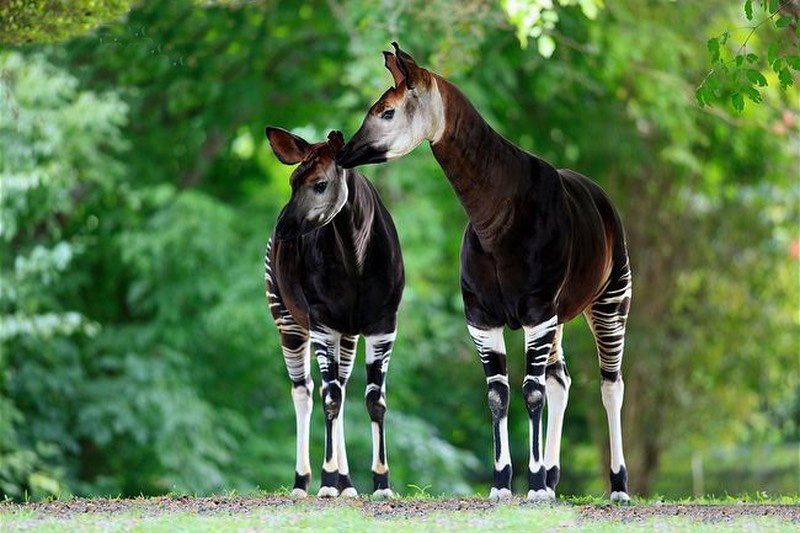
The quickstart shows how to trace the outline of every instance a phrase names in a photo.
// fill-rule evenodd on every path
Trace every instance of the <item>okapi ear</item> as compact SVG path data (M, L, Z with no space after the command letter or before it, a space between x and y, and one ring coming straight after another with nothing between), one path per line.
M397 42L393 40L392 44L395 49L396 60L400 70L404 75L407 88L410 89L414 89L417 85L419 83L423 81L423 70L416 63L412 56L401 50Z
M281 162L288 165L296 164L302 161L309 152L310 146L305 140L283 129L267 126L265 132L274 153Z
M398 88L405 78L405 76L399 67L395 55L390 52L384 51L383 53L385 60L385 65L392 75L394 82L396 88Z
M344 145L343 133L337 130L332 130L328 135L328 141L329 145L333 148L334 152L338 152Z

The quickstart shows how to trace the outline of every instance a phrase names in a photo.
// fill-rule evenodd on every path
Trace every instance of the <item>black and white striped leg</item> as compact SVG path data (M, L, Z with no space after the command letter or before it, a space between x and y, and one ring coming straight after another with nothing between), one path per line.
M563 323L557 326L554 340L545 371L547 415L547 435L545 443L544 463L546 470L546 489L552 498L555 498L555 490L560 477L560 452L561 438L565 411L567 406L571 379L567 371L562 349Z
M546 366L555 338L558 322L554 315L539 323L529 326L524 326L526 358L526 373L523 383L523 392L529 417L529 448L530 452L528 478L529 484L528 500L536 501L551 500L554 496L553 492L547 490L546 479L546 469L542 454L541 424L542 412L545 401L546 384L545 377Z
M355 354L358 340L358 336L342 335L339 344L339 381L341 385L342 397L340 411L338 419L337 440L337 456L339 477L337 487L340 497L357 497L357 491L352 482L349 472L349 467L346 450L345 427L345 409L346 387L353 368Z
M266 293L270 310L280 334L283 355L292 385L291 393L294 405L296 418L296 466L292 496L297 498L307 496L311 479L311 471L309 453L310 418L312 413L314 384L310 372L309 334L307 330L295 322L285 306L272 279L270 260L271 239L268 244L265 261Z
M365 336L367 384L365 394L365 400L371 423L373 451L372 465L373 487L373 497L382 498L388 498L393 496L389 481L389 471L386 447L385 433L386 391L386 376L396 335L396 330L389 333Z
M612 502L626 503L630 501L627 489L627 474L623 452L621 420L621 414L624 392L624 384L621 373L625 331L632 290L630 269L626 263L609 283L603 292L585 313L587 320L594 335L598 351L601 376L601 389L602 401L607 415L609 432L611 465L610 477L611 491L610 498Z
M318 362L322 378L321 394L325 416L325 434L324 459L321 476L321 484L318 497L336 497L339 493L338 486L339 482L338 441L339 418L344 395L342 386L339 380L339 346L341 335L337 332L318 323L311 326L310 336L311 348Z
M507 360L506 351L502 328L483 329L475 326L468 325L468 329L479 354L486 375L488 403L492 419L494 450L494 467L492 487L488 498L497 501L510 498L512 494L511 489L512 471L508 435L508 415L510 392L507 371Z

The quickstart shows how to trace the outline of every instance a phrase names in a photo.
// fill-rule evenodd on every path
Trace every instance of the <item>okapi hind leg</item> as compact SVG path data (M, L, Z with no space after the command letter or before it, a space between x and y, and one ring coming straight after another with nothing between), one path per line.
M352 482L349 472L349 467L346 450L345 425L345 412L346 387L352 371L358 339L358 335L342 335L339 347L339 380L342 390L342 397L338 425L337 436L338 470L339 474L337 488L341 497L355 497L358 493Z
M627 488L627 473L623 451L621 420L621 414L624 392L624 384L621 373L626 323L632 292L631 273L627 261L622 267L614 270L606 288L584 314L594 335L598 353L601 377L601 389L602 401L607 415L610 444L610 485L611 489L610 498L612 502L625 503L630 501Z
M555 337L545 371L547 416L547 434L545 444L544 463L546 470L546 485L551 497L555 498L555 490L560 478L560 449L564 417L568 401L571 379L568 373L562 347L563 323L557 326Z
M272 242L270 238L268 244L265 261L266 287L266 294L270 310L279 332L284 360L292 385L291 393L296 417L296 466L292 497L302 498L307 496L311 479L309 448L310 422L313 405L313 394L314 384L311 376L310 365L309 332L296 322L285 306L276 285L273 283L270 256Z
M395 496L389 485L389 470L386 449L385 427L386 399L386 376L396 335L396 330L389 333L365 336L367 384L365 394L365 402L371 423L373 450L372 468L373 484L373 498L389 498Z
M486 378L488 402L492 420L492 424L494 447L494 462L493 481L489 496L491 500L498 501L511 498L512 494L511 490L512 470L508 434L508 416L510 393L507 371L507 360L506 349L503 334L503 328L482 329L475 326L467 325L468 329L482 362Z

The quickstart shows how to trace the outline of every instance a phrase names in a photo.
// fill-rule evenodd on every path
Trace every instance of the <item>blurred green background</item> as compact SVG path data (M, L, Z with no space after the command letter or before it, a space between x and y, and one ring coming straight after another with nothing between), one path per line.
M331 0L306 3L279 1L66 2L37 0L11 18L0 10L4 45L0 54L0 178L2 186L0 319L0 493L15 499L70 495L202 494L286 487L294 480L294 417L286 371L264 296L263 252L278 211L288 198L290 168L277 162L263 136L265 125L285 127L315 142L336 128L351 136L369 106L391 82L380 52L395 38L422 64L456 82L495 129L525 149L596 179L614 199L626 224L634 275L634 296L623 370L626 381L624 431L632 493L670 495L800 492L800 152L797 84L782 91L771 69L753 65L768 81L759 104L698 106L694 91L712 67L706 40L729 29L734 33L722 49L735 50L746 36L733 30L747 25L741 2L644 0L568 1ZM394 486L401 493L485 493L491 481L491 435L483 372L465 329L459 288L458 255L465 216L426 143L402 160L362 170L376 185L396 221L406 261L407 283L388 383L388 451ZM574 381L564 434L561 493L600 495L606 490L607 436L594 344L582 318L565 330L565 354ZM351 468L359 490L369 489L370 429L363 403L363 357L360 353L348 396L347 431ZM521 333L507 334L512 387L511 442L518 492L525 483L527 420L519 390L523 369ZM747 41L748 50L764 56L782 29L765 25ZM321 462L322 417L318 399L311 424L315 487Z

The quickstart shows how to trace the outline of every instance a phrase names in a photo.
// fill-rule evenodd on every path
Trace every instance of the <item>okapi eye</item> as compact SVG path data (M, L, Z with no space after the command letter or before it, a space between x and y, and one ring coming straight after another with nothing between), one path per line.
M319 194L322 194L326 189L328 182L324 181L318 181L320 182L316 182L313 186L314 191Z
M384 119L385 120L390 120L393 118L395 111L394 109L387 109L380 114L380 118Z

